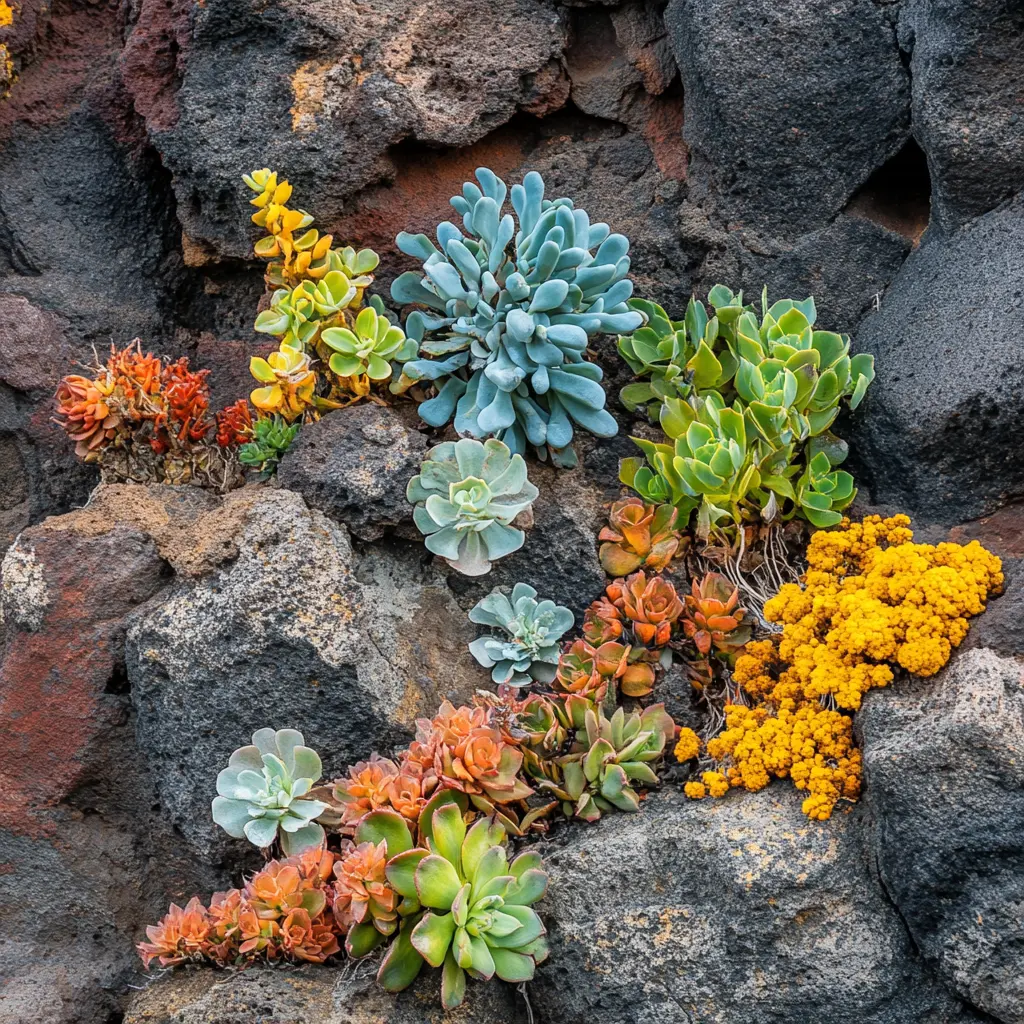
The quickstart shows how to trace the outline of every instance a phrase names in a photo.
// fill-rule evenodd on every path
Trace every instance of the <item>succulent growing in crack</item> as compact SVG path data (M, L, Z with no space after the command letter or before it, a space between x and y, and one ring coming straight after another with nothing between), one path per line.
M234 750L227 767L217 777L218 796L212 802L213 821L235 838L245 838L258 847L267 848L278 838L285 854L289 856L324 842L325 832L314 820L328 808L328 804L316 800L304 799L322 773L321 760L314 750L305 746L302 734L293 729L274 730L266 727L253 734L253 744Z
M563 770L563 785L541 784L563 800L565 812L593 822L610 810L635 811L639 809L639 800L632 784L653 785L659 780L649 764L662 756L666 743L674 737L675 725L660 703L628 715L620 707L609 720L600 707L586 710L585 734L577 739L577 750L561 759Z
M411 848L393 857L387 865L387 878L394 888L411 906L418 905L424 909L406 917L380 968L378 979L387 991L401 991L415 979L424 962L442 969L442 1003L447 1010L457 1007L464 1000L467 973L476 980L489 980L495 976L512 983L529 981L548 952L544 926L531 905L543 896L549 881L538 852L523 852L509 864L503 828L486 818L479 818L467 832L460 808L450 804L433 811L428 848Z
M625 576L642 567L657 572L664 570L678 553L682 538L678 511L672 504L650 505L635 497L628 497L613 503L609 516L609 525L601 530L598 539L602 542L599 553L602 566L610 576Z
M548 683L554 679L559 657L559 640L574 623L572 611L549 600L536 601L537 591L526 583L516 583L509 598L497 588L476 604L468 615L472 622L500 630L503 635L493 634L479 637L468 646L479 664L492 669L492 680L498 685L524 686L533 681Z
M449 221L437 225L437 246L425 235L398 234L399 249L423 261L423 274L407 271L394 281L391 295L396 301L426 308L409 314L405 331L420 344L420 358L406 363L392 389L398 393L420 382L434 385L437 394L420 405L420 416L431 426L443 426L453 418L457 433L479 438L496 436L518 454L533 446L542 458L550 451L554 464L570 468L577 460L571 447L574 423L599 437L613 437L618 427L606 409L601 368L583 359L589 340L599 334L633 330L643 322L642 314L626 306L631 293L627 238L591 221L569 198L545 199L543 178L533 171L510 190L515 217L503 211L508 186L490 170L483 167L451 202L461 216L465 233Z
M406 496L414 506L414 522L425 538L427 549L447 560L454 569L469 576L483 575L491 569L491 561L518 550L526 540L523 531L510 525L516 516L530 508L539 491L528 479L525 462L519 454L513 455L505 444L492 438L484 442L466 438L454 442L444 442L429 451L420 471L409 483Z
M300 427L299 423L288 424L278 415L260 417L251 427L251 439L240 446L238 458L243 465L254 467L268 474L272 472L293 441Z

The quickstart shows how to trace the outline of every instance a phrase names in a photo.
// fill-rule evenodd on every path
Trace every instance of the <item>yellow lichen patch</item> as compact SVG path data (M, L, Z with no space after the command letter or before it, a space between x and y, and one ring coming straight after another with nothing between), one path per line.
M14 11L7 0L0 0L0 28L8 27L12 25L14 20Z
M815 533L809 545L804 585L787 584L764 606L765 619L782 624L782 634L773 640L750 642L736 662L733 678L752 702L725 706L725 729L705 745L718 770L703 772L702 781L688 783L684 792L694 798L724 795L731 787L759 791L773 778L788 778L807 794L802 810L813 819L827 820L839 799L857 800L861 782L861 754L854 741L852 716L868 690L890 684L895 666L926 677L940 670L967 634L968 618L981 613L989 596L1002 588L1001 561L974 541L969 544L915 545L906 515L883 519L872 515L859 524L844 520L836 531Z

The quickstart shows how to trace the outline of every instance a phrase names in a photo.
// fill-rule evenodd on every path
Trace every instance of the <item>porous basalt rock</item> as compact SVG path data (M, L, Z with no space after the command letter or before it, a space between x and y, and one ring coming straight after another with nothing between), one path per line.
M1006 1024L1022 1024L1024 1016L1024 849L1024 668L1019 660L979 649L965 652L933 679L901 680L888 691L871 692L856 720L863 739L867 808L871 817L871 848L888 895L900 911L918 948L947 984L967 1002Z

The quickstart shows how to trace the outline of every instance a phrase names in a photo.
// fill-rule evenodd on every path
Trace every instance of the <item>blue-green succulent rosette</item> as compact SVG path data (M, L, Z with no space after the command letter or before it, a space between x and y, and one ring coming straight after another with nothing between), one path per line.
M398 394L418 383L433 385L437 394L420 404L421 419L437 428L453 421L459 435L503 440L513 453L524 454L529 447L563 468L577 464L572 444L575 425L599 437L614 437L618 426L605 407L602 369L584 358L589 341L599 334L627 333L641 325L644 317L626 304L632 293L627 237L611 233L607 223L590 224L589 216L568 198L545 200L543 177L533 171L510 190L513 213L503 212L508 186L491 171L483 167L451 202L461 215L464 231L446 220L436 228L437 246L424 234L399 233L396 242L402 251L423 261L423 273L405 272L392 283L392 298L421 308L408 315L405 333L419 344L419 358L407 362L391 389Z

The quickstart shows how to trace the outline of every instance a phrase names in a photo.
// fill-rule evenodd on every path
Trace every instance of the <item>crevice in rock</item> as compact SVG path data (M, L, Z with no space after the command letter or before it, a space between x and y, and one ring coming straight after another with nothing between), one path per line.
M896 154L876 170L848 202L845 212L874 222L907 238L916 246L929 224L931 201L931 182L926 156L912 137Z

